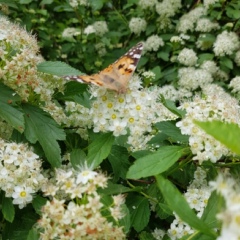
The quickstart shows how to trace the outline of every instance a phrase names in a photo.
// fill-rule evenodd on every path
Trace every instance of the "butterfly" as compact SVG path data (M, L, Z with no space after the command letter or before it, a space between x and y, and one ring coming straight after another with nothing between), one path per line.
M127 87L128 83L136 68L141 56L143 48L143 44L140 42L129 50L129 51L109 66L98 73L92 75L66 76L63 77L67 80L74 80L83 83L92 84L104 87L108 89L116 91L118 93L124 93L127 91Z

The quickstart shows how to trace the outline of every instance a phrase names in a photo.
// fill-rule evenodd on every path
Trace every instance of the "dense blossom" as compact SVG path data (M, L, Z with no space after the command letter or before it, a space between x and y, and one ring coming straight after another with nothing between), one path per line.
M8 143L1 139L0 140L0 187L5 193L6 197L13 198L13 204L17 204L21 208L25 207L28 203L32 202L33 194L39 191L46 180L42 174L41 163L39 156L34 153L26 144Z
M90 116L93 121L93 132L105 132L109 131L113 132L114 136L126 135L129 129L128 144L135 150L145 149L147 142L154 136L148 135L152 130L152 124L161 121L169 119L174 119L177 117L168 110L158 101L160 88L146 89L142 88L140 84L140 80L137 76L133 76L129 83L129 88L126 94L121 94L116 97L116 93L107 90L103 88L98 88L92 87L91 90L92 95L97 98L93 102L92 107L87 117Z
M218 35L214 44L213 49L214 52L216 56L222 56L229 55L233 54L236 50L239 50L240 44L239 39L236 33L224 31Z
M164 46L164 42L161 37L160 37L156 35L151 35L153 36L148 37L145 43L144 44L144 50L145 52L150 51L158 51L159 48L163 46Z
M199 69L192 67L187 67L183 68L180 68L178 72L179 80L178 84L182 87L183 87L190 90L194 90L198 88L198 87L202 87L212 82L213 80L211 73L204 69Z
M41 232L40 239L53 239L56 237L60 239L66 239L66 235L70 239L112 239L121 240L126 238L122 227L118 226L118 221L125 216L122 207L124 203L124 199L122 195L117 195L112 197L112 203L109 205L101 201L101 196L98 192L98 189L107 187L107 178L104 174L94 171L85 165L77 170L73 170L69 165L66 169L56 169L55 177L51 179L43 186L43 190L46 196L51 196L52 201L47 201L42 210L42 216L37 225ZM115 221L109 221L109 216L104 215L107 209L109 214Z
M197 58L198 60L196 53L191 49L185 48L179 53L178 57L178 61L182 64L188 66L194 66L197 62Z
M193 120L204 121L219 120L224 122L231 123L237 123L240 127L240 117L239 106L237 100L229 95L220 87L216 85L206 85L203 89L203 96L195 96L192 101L186 101L182 102L179 108L186 110L186 115L181 121L176 124L181 130L182 134L186 134L190 136L189 139L189 143L192 153L196 155L193 159L201 162L209 160L213 162L217 162L221 157L226 155L231 154L227 148L222 144L206 133L194 124Z
M215 23L206 18L202 18L198 19L198 20L196 24L196 29L194 30L201 32L211 32L212 30L216 30L220 28L220 27L218 23Z
M88 1L89 0L69 0L69 4L74 8L75 8L80 5L85 6L87 6L89 4Z
M140 33L145 31L146 29L147 24L145 20L146 19L140 18L132 18L129 23L129 27L131 32L139 35Z
M236 240L240 238L240 230L239 232L240 225L239 221L240 217L240 207L239 203L240 197L239 178L235 179L233 177L232 178L226 168L226 171L218 174L218 176L216 180L209 183L212 188L212 190L216 190L218 193L222 195L225 201L224 209L217 216L218 220L220 220L222 224L221 234L220 235L217 239L218 240L233 239L237 239Z
M186 33L187 31L191 31L191 32L195 30L195 25L200 18L201 16L206 14L206 9L203 7L198 7L194 9L182 16L180 19L177 30L182 33Z
M212 190L212 189L208 184L206 178L207 176L205 171L199 167L198 167L194 173L194 178L193 180L187 188L187 190L184 194L185 199L186 199L191 209L193 209L196 213L199 218L201 218L201 217L206 206L207 206L208 200L211 194ZM184 222L174 213L175 218L171 224L170 227L167 232L164 232L163 230L156 228L152 234L153 235L155 239L163 239L164 235L168 234L168 236L171 240L175 240L180 239L186 235L194 233L194 229L191 228L188 224Z
M81 34L81 31L79 29L71 27L71 29L69 26L67 29L66 27L62 33L63 38L73 38L73 37Z
M187 191L184 195L191 209L194 209L196 212L198 217L201 218L201 217L206 206L208 202L208 200L211 194L211 189L208 185L206 179L206 172L199 167L198 167L194 174L194 179L191 184L187 187ZM189 225L184 222L175 214L176 219L173 221L168 231L168 235L172 240L177 239L179 239L186 235L191 234L194 232L194 228L193 230Z
M139 0L138 3L138 4L141 8L145 10L146 9L148 8L151 9L156 5L157 1L158 0Z
M0 73L0 77L5 85L7 85L18 93L22 99L26 101L30 98L35 94L45 105L52 103L52 96L57 88L61 91L63 90L63 81L56 77L51 77L42 75L37 72L37 64L43 61L42 57L38 53L39 49L35 37L31 35L17 25L12 23L5 18L0 16L0 54L1 60ZM11 54L9 54L9 50L6 49L11 49Z
M156 5L156 12L160 15L162 15L169 18L170 17L174 16L178 10L182 7L181 0L163 0L162 2L158 2Z

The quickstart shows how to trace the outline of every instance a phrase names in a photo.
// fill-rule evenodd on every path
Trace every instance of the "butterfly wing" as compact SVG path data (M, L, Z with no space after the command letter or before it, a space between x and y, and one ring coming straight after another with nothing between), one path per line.
M86 75L74 76L65 76L64 78L68 80L73 80L84 83L93 84L105 87L105 88L113 90L119 93L123 93L126 92L127 86L128 83L131 77L135 70L141 56L142 50L144 45L140 42L135 46L131 48L128 52L112 64L108 66L108 67L96 74L90 75L91 76Z

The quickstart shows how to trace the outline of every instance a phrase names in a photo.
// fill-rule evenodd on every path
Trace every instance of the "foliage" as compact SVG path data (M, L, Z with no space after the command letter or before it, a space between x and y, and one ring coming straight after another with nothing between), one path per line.
M0 178L2 214L2 239L39 239L41 234L49 239L64 239L60 236L79 236L83 239L238 239L239 210L233 211L236 201L239 197L239 143L240 115L239 110L240 88L240 42L238 34L240 27L240 2L236 0L226 1L222 0L202 1L189 0L179 1L133 0L129 1L91 0L39 0L6 1L0 2L0 93ZM143 42L144 49L137 70L138 76L134 75L130 80L127 93L119 94L107 89L64 80L64 76L95 73L112 63L138 42ZM25 28L20 28L17 23Z

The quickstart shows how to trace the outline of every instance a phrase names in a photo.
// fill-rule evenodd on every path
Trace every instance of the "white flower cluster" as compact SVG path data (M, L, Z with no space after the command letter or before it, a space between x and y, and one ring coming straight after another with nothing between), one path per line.
M229 85L230 88L233 88L232 92L235 93L240 93L240 76L236 76L236 77L232 79Z
M65 38L73 38L73 37L81 34L81 33L80 29L71 27L68 27L67 29L66 27L62 33L62 37Z
M213 22L209 19L205 18L201 18L197 20L197 22L195 30L201 32L212 32L210 31L216 30L220 28L219 24L215 22Z
M204 7L208 9L210 6L220 1L218 0L203 0L203 3Z
M239 50L240 44L238 35L234 32L232 32L224 31L217 36L216 41L215 41L213 46L213 50L216 56L221 56L230 55L234 53L235 53L235 51Z
M156 5L157 1L158 0L139 0L138 3L138 4L141 8L145 10L146 9L154 9L152 8Z
M146 23L145 19L141 18L131 18L131 19L129 23L129 27L131 32L138 35L142 32L144 32L146 30L147 22Z
M235 59L234 60L237 66L240 66L240 50L238 50L235 55Z
M183 68L180 68L178 72L179 82L178 81L179 86L186 88L184 89L194 90L198 88L198 87L202 87L212 82L213 80L211 73L204 69L197 69L193 67L187 67Z
M95 22L91 25L87 26L84 30L84 34L88 35L92 33L96 34L98 36L102 36L108 32L108 27L106 22L104 21L97 21Z
M179 24L177 28L178 32L185 33L188 31L194 32L196 22L200 19L201 16L206 14L206 9L202 7L198 7L183 15L180 19Z
M199 218L201 217L206 206L208 202L208 200L211 194L211 189L208 185L206 179L206 172L199 167L198 167L194 174L194 179L192 183L188 186L187 191L184 195L186 199L189 204L190 208L195 210ZM195 231L189 226L189 225L184 222L175 214L176 219L172 222L169 230L168 231L168 235L172 240L179 239L180 239L186 235L191 234Z
M178 10L182 8L181 0L163 0L162 2L158 2L156 5L156 12L160 15L162 15L168 18L169 18L175 15Z
M113 132L114 136L129 134L128 143L134 150L146 149L146 143L153 137L149 135L144 135L144 133L151 133L153 124L157 122L169 119L175 119L176 117L158 101L159 95L159 88L147 89L143 89L139 90L140 86L140 80L137 76L133 76L129 83L129 91L125 94L120 94L116 96L116 93L107 90L103 88L92 86L91 90L92 94L96 98L89 113L93 122L93 132L105 132L109 131Z
M0 56L1 60L0 71L0 77L3 81L4 84L8 86L19 94L22 100L26 101L36 93L40 99L40 102L44 103L43 108L53 115L53 108L57 108L56 104L52 102L52 96L57 88L61 92L63 89L63 80L56 77L52 77L38 73L37 68L37 64L43 61L42 57L38 53L39 49L35 38L17 25L10 22L5 17L0 17ZM59 114L52 117L59 118Z
M240 125L240 117L239 108L237 100L229 95L220 87L212 84L213 85L206 85L203 89L203 97L197 96L194 97L193 101L186 102L182 102L179 108L185 110L186 114L184 118L176 124L180 128L182 133L190 136L189 140L189 144L191 148L192 153L196 155L193 159L198 161L201 163L208 160L214 162L218 161L221 157L226 155L231 154L227 148L211 136L207 134L192 122L195 120L204 121L219 120L225 122L235 123Z
M13 204L17 204L21 208L25 207L28 203L32 202L33 197L32 195L40 190L42 185L46 182L46 180L41 173L41 162L38 155L34 154L28 146L24 144L10 143L5 142L4 140L0 139L0 186L1 190L5 191L6 197L13 198Z
M150 51L155 51L156 53L160 47L164 46L164 42L161 37L160 37L156 35L151 35L153 36L148 37L146 41L145 43L144 41L144 47L143 51L145 52Z
M240 226L239 220L240 218L240 196L239 179L235 179L226 171L227 172L219 173L217 179L214 181L210 182L210 186L220 194L222 195L225 201L225 204L224 209L221 213L217 215L218 221L219 219L222 223L221 230L221 234L217 239L217 240L236 239L236 240L240 238L240 230L239 232Z
M191 49L186 48L182 49L178 56L178 59L179 63L180 63L187 66L192 66L196 65L198 58L196 54L192 49Z
M41 231L40 239L67 239L81 239L111 239L122 240L126 238L122 227L117 226L119 220L125 216L121 210L125 200L122 195L112 196L112 203L109 205L101 201L101 196L98 192L98 189L107 187L107 177L100 173L93 171L86 166L85 166L76 171L69 167L67 170L59 169L56 170L56 176L43 186L44 195L51 196L52 201L48 201L42 209L42 217L38 222L37 226ZM102 215L108 210L108 216ZM114 221L109 221L109 217L113 217Z
M74 8L75 8L80 5L85 6L89 5L88 0L69 0L69 4Z

